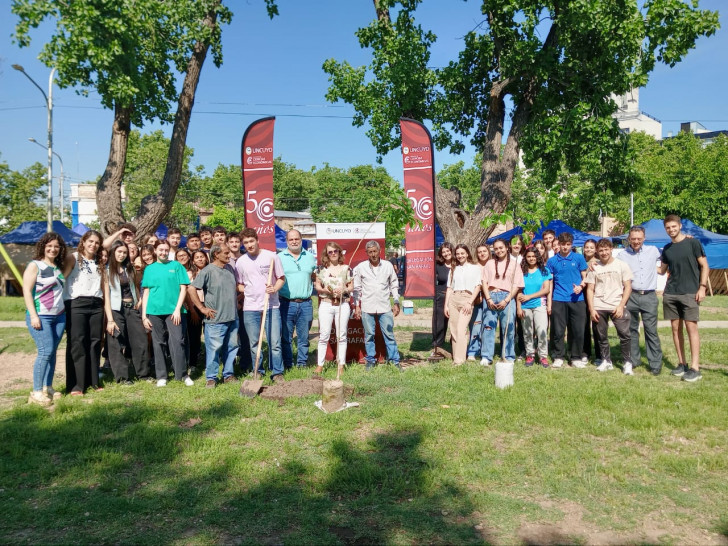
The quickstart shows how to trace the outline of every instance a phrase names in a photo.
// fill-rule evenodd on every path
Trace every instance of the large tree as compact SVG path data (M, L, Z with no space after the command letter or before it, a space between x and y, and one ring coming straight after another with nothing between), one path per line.
M46 190L47 176L46 167L36 162L22 171L13 171L5 161L0 161L0 221L0 235L15 228L25 221L46 221L46 210L41 201L46 198Z
M106 169L97 184L97 204L102 232L114 231L116 224L124 219L121 196L121 187L125 170L128 139L132 125L141 127L144 122L156 120L174 123L163 177L158 191L141 200L135 221L141 233L151 232L171 210L182 174L186 138L198 82L208 50L212 49L214 63L218 66L222 63L221 25L230 21L232 13L218 0L177 0L173 2L148 0L13 0L13 12L19 17L15 37L20 46L30 45L30 31L47 19L55 19L57 29L40 53L41 62L57 68L59 87L79 87L82 94L93 88L99 95L103 106L114 110L110 150ZM276 0L265 0L270 17L277 13ZM182 76L181 91L177 87L177 76Z
M698 9L698 0L687 3L680 0L646 0L640 8L635 0L480 0L483 20L465 35L462 52L443 69L429 67L430 50L437 37L421 27L415 20L415 10L422 0L373 0L377 19L357 32L361 47L372 49L372 63L358 68L331 58L323 64L332 81L326 99L351 103L356 111L354 126L369 125L367 133L380 155L400 146L399 117L404 116L430 122L436 147L461 152L466 138L482 153L479 199L472 213L466 210L459 190L436 186L435 196L438 220L448 240L473 244L482 241L490 231L482 226L485 217L503 212L511 196L511 186L521 150L528 165L540 158L553 179L564 165L569 172L579 171L585 163L598 163L612 184L628 179L625 144L612 115L618 107L611 96L645 84L658 61L672 66L683 58L701 35L712 35L718 27L718 13ZM473 27L472 21L463 21L464 29ZM506 118L511 124L506 133Z

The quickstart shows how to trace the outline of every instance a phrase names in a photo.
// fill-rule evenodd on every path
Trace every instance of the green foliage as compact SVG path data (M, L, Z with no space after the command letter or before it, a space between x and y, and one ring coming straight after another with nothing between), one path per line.
M228 165L218 164L211 176L205 176L197 180L197 187L193 189L191 194L185 196L189 199L197 199L197 202L201 208L209 209L217 205L232 207L243 207L242 184L241 166L232 164Z
M58 68L57 81L60 87L78 87L84 95L92 89L100 95L101 102L107 109L118 105L132 108L132 123L140 127L145 120L171 121L178 94L175 72L184 73L193 48L196 42L210 43L214 62L218 66L222 63L221 24L229 23L232 13L218 0L177 0L173 2L160 2L156 0L97 0L75 1L53 0L13 0L12 10L19 18L15 34L16 42L22 47L30 45L30 31L49 19L54 20L56 27L48 43L43 46L39 58L44 64ZM213 30L203 24L204 16L211 10L217 11L217 24ZM275 2L267 0L269 11Z
M721 135L712 143L706 144L691 133L680 132L677 136L658 142L648 135L637 133L631 136L630 143L634 153L635 169L639 178L635 199L635 222L639 223L654 218L661 218L672 213L691 220L700 226L721 233L728 233L728 137Z
M449 189L456 188L461 193L461 208L468 212L472 212L480 199L481 193L481 176L482 154L478 153L475 157L471 166L466 168L464 161L459 161L453 164L445 164L441 170L437 173L437 181L443 187Z
M357 166L344 170L327 165L314 173L316 185L312 200L311 211L314 222L386 222L386 246L400 246L407 224L414 224L416 220L411 203L398 183L389 175L384 167L375 167L368 165Z
M274 189L274 206L276 210L299 211L303 211L309 209L310 205L310 199L315 187L315 181L313 171L305 171L297 168L292 164L283 162L280 158L275 158L273 167Z
M160 188L166 165L170 142L160 129L145 135L136 130L132 130L129 135L127 157L124 181L127 200L125 206L126 217L130 219L139 209L139 205L144 197L156 194ZM188 165L195 151L187 147L185 151L185 155L178 194L171 211L164 221L169 227L179 227L182 231L191 230L197 218L197 207L199 174L191 171Z
M230 207L223 205L215 205L213 214L206 220L206 224L213 227L220 226L224 227L229 232L240 232L245 227L244 220L244 209L241 207Z
M0 235L17 228L23 221L41 221L47 219L46 207L39 203L47 197L47 174L46 167L37 162L28 167L22 171L13 171L6 162L0 160L0 218L8 221L0 226Z

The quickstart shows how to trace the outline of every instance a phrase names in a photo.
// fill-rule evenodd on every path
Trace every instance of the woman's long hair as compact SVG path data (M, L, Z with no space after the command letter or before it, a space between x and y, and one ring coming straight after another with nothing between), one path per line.
M108 262L109 285L118 286L119 282L120 269L123 269L126 273L130 283L136 284L136 272L129 257L128 251L128 247L122 240L116 240L112 245L109 251ZM115 251L121 247L127 248L127 256L122 262L118 262L115 255Z
M502 274L504 279L509 266L510 261L511 257L511 248L508 240L500 238L495 241L494 245L500 242L505 245L506 249L506 262L505 269ZM499 260L496 255L495 260L495 278L497 279L501 278L499 274L498 265L499 267Z
M439 248L437 253L436 262L444 266L445 262L442 253L443 249L449 249L451 252L451 261L455 260L454 252L455 254L454 248L452 244L448 242L444 242Z
M526 257L529 253L533 253L536 258L536 266L539 271L544 275L549 274L544 264L543 258L540 253L536 248L531 247L526 250L524 254L524 258L521 263L522 272L525 276L528 272L529 267L526 261Z
M97 266L101 277L101 286L105 281L105 268L100 266L101 251L103 247L103 238L100 232L90 229L82 235L77 248L77 254L81 260L85 259L82 251L84 244L90 237L95 235L99 240L99 247L93 259ZM76 259L75 267L81 268L81 264L79 259Z
M452 284L452 281L456 267L461 265L456 258L455 253L460 249L464 249L467 255L467 259L465 263L468 264L472 264L473 262L472 256L470 251L467 245L463 244L457 244L453 252L453 265L451 269L450 277L450 281Z
M34 260L41 261L45 258L45 246L52 241L57 241L59 245L59 255L53 260L56 267L61 268L65 262L66 254L66 245L62 238L58 233L52 232L47 232L41 236L35 246L35 254L33 258Z
M192 278L195 279L201 269L196 266L195 262L195 258L198 254L202 254L205 258L208 265L209 263L209 257L204 251L200 250L195 250L197 251L192 252L190 262L190 268L189 270L192 274Z

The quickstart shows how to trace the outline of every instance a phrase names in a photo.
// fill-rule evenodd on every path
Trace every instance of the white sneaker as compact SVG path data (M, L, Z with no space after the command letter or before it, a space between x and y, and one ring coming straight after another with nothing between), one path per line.
M571 364L574 368L579 368L581 369L586 367L587 363L583 360L573 360L572 359Z
M607 360L603 360L597 368L597 371L602 372L608 371L613 369L613 366L611 362Z
M589 363L588 362L588 358L587 356L583 356L581 359L581 361L585 364Z
M190 386L194 386L194 382L188 375L184 380L185 385L189 387Z
M28 400L28 404L34 404L46 407L50 406L52 403L52 399L47 396L43 391L31 391Z
M49 398L53 400L57 400L61 398L61 393L57 391L55 391L52 387L48 386L47 387L43 387L43 391L48 397Z
M157 387L166 387L167 385L167 379L159 379L156 384Z
M488 359L483 357L480 362L481 366L487 367L491 365L491 363Z
M553 368L559 368L563 366L563 359L558 358L553 360L552 365Z
M623 374L626 375L634 375L633 371L633 367L631 362L625 362L623 366Z

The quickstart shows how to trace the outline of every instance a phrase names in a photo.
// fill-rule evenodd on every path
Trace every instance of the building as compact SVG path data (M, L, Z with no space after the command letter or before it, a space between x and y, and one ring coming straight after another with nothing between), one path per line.
M618 109L614 116L618 121L620 129L625 133L642 132L652 136L657 140L662 140L662 125L661 121L646 113L639 109L639 88L630 90L630 91L620 96L612 96L613 100L617 103Z
M705 146L714 142L719 135L728 135L728 130L711 131L706 128L700 123L696 121L691 122L683 122L680 126L680 132L684 132L691 133L702 141L702 145ZM672 135L668 135L670 138Z
M76 227L80 223L87 225L91 223L98 223L97 200L96 202L97 188L96 183L82 183L78 184L70 184L71 217L72 223L72 227ZM126 200L125 188L122 184L121 193L122 202Z

